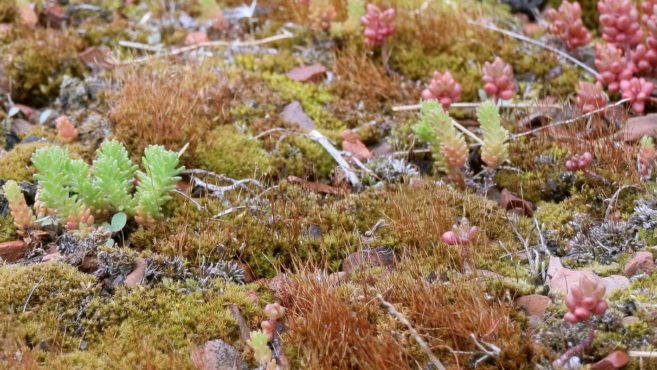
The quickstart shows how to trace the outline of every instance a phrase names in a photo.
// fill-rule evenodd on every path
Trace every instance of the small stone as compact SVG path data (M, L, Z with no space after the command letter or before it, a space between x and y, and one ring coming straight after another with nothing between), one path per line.
M136 258L134 264L134 268L132 272L125 277L124 284L128 287L133 287L141 284L144 277L146 265L146 260L142 258Z
M644 273L650 275L654 271L655 267L653 258L652 253L645 251L639 251L627 262L624 268L624 275L627 277L631 277L639 273Z
M301 105L298 101L294 101L286 106L280 116L283 121L287 123L294 124L305 131L310 131L314 129L314 125L312 121L308 116L303 109Z
M377 248L369 248L350 254L343 262L342 269L347 275L351 275L355 271L362 268L383 267L387 269L392 269L395 264L395 257L394 253L391 249L383 247L379 247Z
M290 282L288 278L285 274L280 274L268 281L268 286L274 295L276 299L282 302L288 302L291 297L290 288Z
M13 262L18 260L24 257L28 249L28 245L24 241L20 240L14 240L16 241L11 241L0 243L0 258L6 262Z
M206 342L204 346L193 350L191 356L194 367L199 370L240 370L248 368L241 359L237 351L231 346L219 339Z
M318 82L322 80L327 70L323 65L319 64L314 64L314 65L295 68L287 73L287 77L295 81L302 82Z
M530 316L534 316L538 318L543 318L544 315L547 308L551 302L550 298L546 296L537 294L533 294L525 296L519 297L515 299L515 303L523 308L527 311Z

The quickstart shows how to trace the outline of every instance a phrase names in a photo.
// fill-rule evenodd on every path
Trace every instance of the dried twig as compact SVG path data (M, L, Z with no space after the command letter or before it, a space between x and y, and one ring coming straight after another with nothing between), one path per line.
M566 120L557 122L543 126L537 128L529 131L513 135L513 136L510 138L514 140L520 137L531 135L537 132L547 129L570 124L574 123L610 109L623 104L631 100L629 99L623 99L619 101L598 109L582 115Z
M623 185L615 192L609 200L609 203L605 212L604 221L608 221L610 215L619 197L621 192L626 189L631 188L640 188L636 185Z
M484 24L472 21L468 21L469 24L486 29L491 31L500 33L524 42L544 49L556 54L574 64L597 78L600 75L597 71L563 51L535 40L514 32L498 28L492 25Z
M210 213L209 210L194 199L183 192L180 191L174 188L173 193L178 195L189 201L195 205L197 209L197 210L207 212L205 213Z
M412 336L418 344L423 352L426 354L432 364L439 370L445 370L444 366L437 357L433 354L428 345L415 329L405 316L398 312L392 303L385 300L381 294L377 294L376 297L380 302L383 307L387 309L388 313L404 325L406 326Z
M556 104L542 104L534 102L524 102L512 103L500 102L499 105L500 108L509 108L513 109L516 108L520 109L527 108L533 108L538 106L548 108L560 108L563 106ZM475 109L482 105L482 102L457 102L450 105L450 109L454 108L457 109ZM393 106L393 112L408 111L417 110L421 109L421 104L416 104L412 105Z
M344 171L347 178L353 187L360 188L361 184L360 180L356 174L340 153L329 141L323 134L316 130L313 130L308 133L308 137L322 146L334 159L338 164L340 168Z
M291 38L295 35L284 29L282 29L282 33L277 35L272 36L258 40L248 41L237 41L231 42L219 40L220 41L213 41L203 42L193 45L174 49L164 53L151 55L125 61L112 63L116 65L126 65L143 63L151 60L165 57L169 57L181 54L205 47L239 47L256 46Z

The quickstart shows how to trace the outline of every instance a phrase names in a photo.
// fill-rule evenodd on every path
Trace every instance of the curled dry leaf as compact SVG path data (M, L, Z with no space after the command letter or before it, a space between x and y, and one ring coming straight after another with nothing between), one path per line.
M322 80L327 70L323 65L319 64L313 64L315 65L298 67L293 69L287 73L287 77L295 81L302 82L318 82Z
M620 351L615 351L608 355L603 359L597 362L591 366L591 370L617 370L622 368L626 366L630 362L630 358L626 352Z
M654 137L657 136L657 114L653 113L648 115L629 118L623 128L615 134L615 137L627 142L633 142L639 140L645 136L650 136Z
M500 195L499 204L503 209L512 211L518 214L530 217L533 217L534 207L531 202L521 199L514 194L510 192L506 189L503 189Z
M13 262L20 259L24 257L28 249L28 245L24 241L20 240L11 241L0 243L0 258L6 262Z
M343 138L342 145L342 149L347 152L351 153L355 158L362 162L368 161L372 156L372 154L368 148L364 144L361 140L359 135L355 132L351 130L347 130L341 133L341 137Z

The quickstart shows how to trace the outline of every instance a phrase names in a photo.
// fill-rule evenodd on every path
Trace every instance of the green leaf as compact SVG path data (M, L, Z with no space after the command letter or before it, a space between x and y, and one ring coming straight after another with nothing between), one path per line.
M114 215L111 220L111 226L110 230L113 232L117 232L121 231L126 224L127 220L127 215L123 212L119 212Z

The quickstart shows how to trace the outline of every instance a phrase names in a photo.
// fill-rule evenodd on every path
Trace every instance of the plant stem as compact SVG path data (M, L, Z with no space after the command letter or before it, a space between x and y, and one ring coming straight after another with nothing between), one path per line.
M584 350L589 348L593 342L594 336L594 329L592 324L590 320L588 320L587 323L588 332L588 336L586 340L582 342L578 345L572 348L566 352L557 360L553 362L553 367L558 368L564 366L571 358Z

